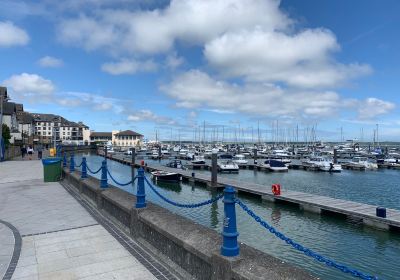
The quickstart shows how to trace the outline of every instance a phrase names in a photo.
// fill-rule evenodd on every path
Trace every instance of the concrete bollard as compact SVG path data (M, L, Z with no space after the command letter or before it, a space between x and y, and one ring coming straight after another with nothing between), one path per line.
M83 157L82 160L82 164L81 168L82 166L81 173L81 179L83 179L87 178L87 170L86 157Z
M224 197L223 201L224 205L224 211L225 215L223 223L223 229L222 233L223 239L223 243L221 249L221 255L228 257L231 257L239 255L239 248L237 240L238 235L236 221L235 200L234 202L235 194L235 190L230 186L226 186L224 190Z
M70 172L74 172L75 171L75 167L74 154L71 154L70 161Z
M100 186L102 188L108 188L107 170L107 161L105 160L102 161L102 167L101 165L102 170L100 171L102 171L101 175Z
M63 168L67 167L67 161L66 152L64 152L63 159Z
M137 191L136 198L137 196L136 208L145 208L146 206L145 194L144 177L144 170L141 166L140 169L138 171L138 178Z
M218 169L217 164L217 151L214 149L212 153L212 161L211 178L211 186L213 187L217 186L217 173Z

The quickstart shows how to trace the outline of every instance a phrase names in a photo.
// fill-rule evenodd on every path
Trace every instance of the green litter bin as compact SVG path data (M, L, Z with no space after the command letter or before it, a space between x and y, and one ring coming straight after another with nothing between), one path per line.
M44 172L44 182L56 182L60 180L62 171L61 162L62 162L62 158L54 157L50 158L42 159L42 161Z

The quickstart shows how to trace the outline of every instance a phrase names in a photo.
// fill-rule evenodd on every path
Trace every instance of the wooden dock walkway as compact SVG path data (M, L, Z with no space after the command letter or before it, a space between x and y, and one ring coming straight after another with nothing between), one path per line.
M383 229L400 231L400 211L393 209L387 209L387 218L376 217L376 206L345 200L323 196L283 189L281 195L277 196L272 194L270 186L234 180L224 177L218 177L218 183L216 187L223 187L226 185L230 185L240 192L247 193L260 196L264 200L274 202L279 202L290 203L298 205L301 210L324 214L338 214L362 221L364 224ZM211 187L211 174L200 174L196 173L191 170L181 170L162 166L158 166L146 164L144 167L147 172L156 170L160 170L178 173L182 175L183 180L195 183L201 183ZM126 158L117 155L108 156L108 158L129 165L132 163ZM136 163L134 166L139 167L140 165Z

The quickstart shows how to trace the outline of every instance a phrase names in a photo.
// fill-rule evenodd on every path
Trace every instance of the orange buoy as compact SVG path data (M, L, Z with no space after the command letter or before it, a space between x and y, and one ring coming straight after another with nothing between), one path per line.
M144 166L144 162L145 163L143 159L141 162L141 166Z

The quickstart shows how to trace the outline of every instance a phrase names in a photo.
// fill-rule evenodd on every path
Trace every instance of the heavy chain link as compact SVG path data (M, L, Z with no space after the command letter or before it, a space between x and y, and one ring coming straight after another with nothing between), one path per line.
M222 198L225 195L221 194L211 199L207 200L203 202L192 204L183 204L175 202L167 198L157 191L156 189L149 180L145 177L144 177L146 182L153 191L154 192L161 198L168 203L177 207L186 208L196 208L210 204L215 202Z
M302 252L306 255L309 256L322 263L324 263L328 266L333 267L345 273L348 273L355 277L367 280L379 279L375 276L367 275L361 272L341 264L336 263L336 262L313 251L297 243L280 232L263 220L251 210L239 199L235 198L235 202L250 216L258 223L267 230L274 235L284 241L289 245L290 245L297 250Z
M96 171L95 172L90 169L88 165L86 166L88 171L93 174L97 174L99 172L101 172L99 171L103 168L101 167Z
M121 183L116 180L111 174L107 168L107 172L110 177L114 183L120 186L126 186L131 184L136 180L137 176L132 180L126 183Z

